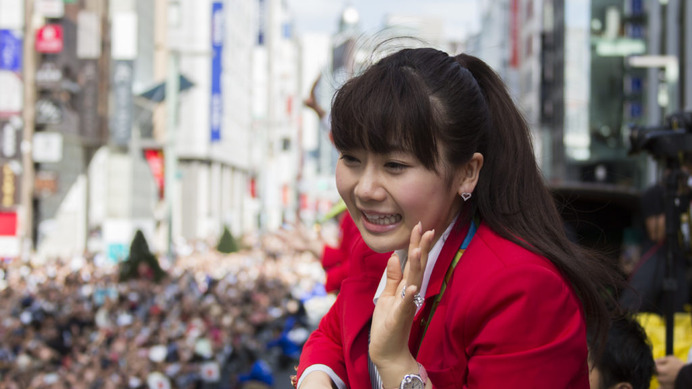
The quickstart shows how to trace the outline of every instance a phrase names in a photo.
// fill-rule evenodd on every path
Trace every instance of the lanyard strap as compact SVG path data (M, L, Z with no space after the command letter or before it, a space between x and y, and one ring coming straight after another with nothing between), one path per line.
M440 291L435 297L431 310L422 332L418 346L419 349L429 325L438 306L443 296L449 281L457 264L458 264L462 256L472 239L478 227L478 221L475 217L471 222L469 229L465 238L455 256L453 260L450 264L445 275Z

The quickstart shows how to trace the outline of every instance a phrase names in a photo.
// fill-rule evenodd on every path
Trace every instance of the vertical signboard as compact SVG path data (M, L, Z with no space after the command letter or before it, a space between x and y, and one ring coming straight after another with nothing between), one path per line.
M0 160L7 160L14 159L19 160L20 156L19 152L20 148L21 134L19 126L12 125L10 122L0 120Z
M210 120L211 133L210 138L211 143L221 141L221 131L223 112L222 85L221 86L223 51L224 30L223 7L223 2L212 2L211 27L211 43L212 49L211 72Z
M20 160L21 156L19 151L20 147L21 134L19 128L21 123L0 120L0 257L17 257L19 250L19 246L17 236L17 207L20 201L20 188L21 166Z
M121 146L125 146L129 143L131 132L133 104L132 86L133 82L133 61L127 60L115 60L113 66L113 80L112 84L113 96L113 109L110 130L110 140L115 144Z
M263 46L265 42L266 20L266 0L259 0L258 15L258 25L257 46Z
M95 12L84 10L80 10L78 14L77 27L77 57L81 59L98 59L101 54L101 23L99 15Z
M22 65L22 40L19 33L8 29L0 29L0 118L6 118L20 114L22 106L23 92L22 82L20 76Z
M79 121L80 133L89 145L99 145L104 141L99 119L98 112L99 91L98 90L98 69L97 60L82 60L78 78L81 80L81 92L77 98L77 111L79 115Z
M164 154L163 150L159 149L144 149L144 154L146 161L147 161L158 188L159 199L164 199L165 182L164 161Z
M18 165L17 163L10 160L0 160L0 212L13 211L19 202L19 178L17 169Z
M6 70L16 72L20 72L22 67L21 57L22 49L22 41L18 33L11 30L0 29L0 70Z
M23 85L19 73L5 70L0 70L0 118L9 118L21 115L21 112L23 104Z
M510 9L510 66L513 68L518 68L520 63L520 42L519 19L519 0L511 0Z
M117 60L133 60L137 57L138 47L137 41L138 33L138 21L137 14L133 12L125 12L121 11L113 13L111 17L111 57Z

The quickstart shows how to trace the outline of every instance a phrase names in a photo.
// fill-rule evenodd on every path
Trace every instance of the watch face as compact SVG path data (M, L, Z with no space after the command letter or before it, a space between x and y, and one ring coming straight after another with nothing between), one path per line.
M425 386L420 376L413 374L409 374L404 377L401 384L401 389L423 389L426 387Z

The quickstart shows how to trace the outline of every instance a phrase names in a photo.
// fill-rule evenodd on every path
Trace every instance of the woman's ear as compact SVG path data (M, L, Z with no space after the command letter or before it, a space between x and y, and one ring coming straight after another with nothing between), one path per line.
M479 178L480 171L483 165L484 159L482 154L476 152L467 163L458 168L457 175L457 191L460 196L465 197L464 193L471 194L474 190Z

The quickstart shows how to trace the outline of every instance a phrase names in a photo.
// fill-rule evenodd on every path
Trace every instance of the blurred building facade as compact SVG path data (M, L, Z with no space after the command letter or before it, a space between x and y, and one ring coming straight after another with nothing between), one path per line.
M0 123L16 144L13 152L7 144L3 164L8 172L5 187L13 190L2 209L3 233L1 256L11 256L35 251L43 258L78 255L85 251L102 252L113 260L122 259L137 228L143 230L155 251L169 254L177 242L217 238L226 225L236 234L277 227L297 214L298 135L301 101L298 95L300 58L285 0L213 0L97 1L87 0L40 2L44 8L34 9L32 1L3 0L0 5L3 53L11 43L18 47L10 65L3 62L2 76L15 82L18 96L24 88L36 93L36 123L23 132L22 112L30 112L18 101L2 101ZM29 48L33 61L22 60L21 46L47 26L58 25L61 47L45 54ZM22 159L19 150L23 135L25 148L32 145L44 151L32 160L31 193L25 205L21 200ZM46 82L21 85L35 74Z
M655 178L656 163L645 153L629 156L629 126L659 126L670 113L692 110L692 27L692 7L686 1L598 0L495 0L483 2L482 30L465 41L443 38L438 19L392 13L383 20L382 33L371 38L359 26L358 9L345 6L333 36L296 34L286 0L45 1L27 17L25 0L0 0L0 82L11 92L0 95L0 131L3 197L0 206L0 256L14 256L33 247L20 244L27 240L42 257L74 255L84 251L101 252L115 260L124 257L135 230L142 229L156 252L171 252L176 242L215 238L227 225L234 234L270 230L299 219L310 222L318 220L338 198L332 181L336 155L325 128L302 103L316 77L322 74L317 96L326 107L338 85L371 61L375 43L390 36L410 35L452 53L464 50L487 61L503 77L530 124L541 168L550 183L603 183L639 190ZM60 49L49 45L37 50L36 40L55 35L60 34Z
M274 0L258 0L260 19L254 51L253 90L257 93L253 105L253 122L256 152L254 156L253 175L256 179L258 194L258 227L264 230L277 228L287 221L295 220L298 210L298 197L296 189L300 159L299 120L302 104L299 94L299 60L298 43L293 34L293 27L286 1Z
M630 156L629 129L634 126L660 126L668 114L692 109L691 58L689 47L692 34L692 7L685 1L648 2L639 0L495 0L486 4L483 14L483 29L469 41L467 49L490 63L507 82L516 101L523 110L532 129L539 159L545 176L553 183L604 183L639 190L655 179L656 164L646 153ZM661 65L661 60L673 61L673 65ZM636 61L635 56L646 61Z

